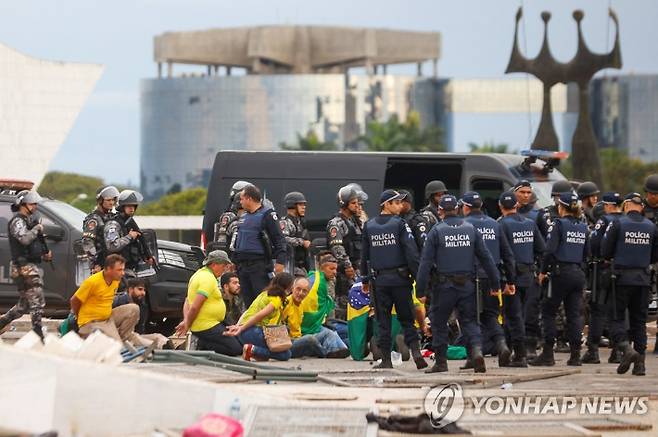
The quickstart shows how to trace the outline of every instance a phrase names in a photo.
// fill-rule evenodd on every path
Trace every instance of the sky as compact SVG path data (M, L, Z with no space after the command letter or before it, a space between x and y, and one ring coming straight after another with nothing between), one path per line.
M624 73L658 73L658 0L384 0L372 1L344 0L321 1L309 0L119 0L110 1L74 0L45 2L37 0L0 0L0 42L31 56L52 60L104 64L105 71L51 165L51 169L100 176L108 182L139 184L140 113L139 92L141 79L156 77L157 67L153 60L153 37L164 32L273 24L358 26L441 32L442 38L439 76L458 78L503 78L512 44L515 12L520 5L524 7L525 38L521 39L522 46L527 45L527 54L533 58L541 45L543 26L539 14L544 10L550 11L549 38L551 48L558 61L569 61L575 52L577 39L576 26L570 13L577 8L584 10L583 32L590 49L596 52L605 52L611 48L614 28L607 18L608 5L619 15ZM487 140L514 144L526 142L537 126L536 116L529 128L527 114L507 118L482 120L466 115L455 123L455 142L464 145L469 141L481 142ZM389 68L389 73L412 73L412 67Z

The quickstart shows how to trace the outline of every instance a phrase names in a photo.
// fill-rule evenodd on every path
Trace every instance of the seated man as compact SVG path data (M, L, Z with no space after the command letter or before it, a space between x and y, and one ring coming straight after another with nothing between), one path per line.
M145 330L146 320L148 316L148 309L145 301L146 291L146 280L142 278L131 278L126 282L127 290L116 295L113 302L113 309L123 305L132 304L138 305L140 309L140 318L135 330L137 332L136 336L140 339L140 343L145 346L149 346L152 342L156 342L156 348L161 349L167 346L171 349L173 346L169 339L163 335L158 333L144 334Z
M211 350L221 354L237 356L242 354L243 348L236 337L224 335L226 328L225 319L226 307L218 286L217 278L221 276L231 263L227 253L221 250L216 250L209 253L203 262L203 267L196 272L190 279L188 285L188 291L183 310L183 321L177 326L176 331L177 335L185 336L189 330L199 339L197 347L202 350Z
M246 308L243 300L240 294L240 284L238 275L233 272L228 272L221 275L220 280L220 286L224 303L226 307L226 315L224 321L225 325L229 326L237 324L242 314L245 312Z
M94 331L99 330L118 341L130 341L134 344L141 344L139 340L135 335L134 330L139 318L139 307L132 302L113 309L112 304L121 279L124 275L125 265L125 259L117 254L112 254L106 257L103 270L93 274L84 281L70 300L71 310L79 328L79 333L82 337L86 337Z

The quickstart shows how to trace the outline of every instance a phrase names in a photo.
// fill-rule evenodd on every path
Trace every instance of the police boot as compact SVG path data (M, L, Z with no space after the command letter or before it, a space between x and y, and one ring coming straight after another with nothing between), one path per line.
M474 345L471 350L471 358L473 366L475 373L486 373L486 368L485 361L480 346Z
M611 351L610 355L608 359L608 363L620 363L620 352L617 347L616 343L611 342Z
M644 376L646 375L645 362L645 354L640 354L639 358L636 361L633 368L632 373L633 375L638 376Z
M536 356L533 360L529 360L528 364L532 366L553 366L555 365L553 348L553 344L545 344L540 355Z
M537 338L535 337L527 337L525 340L525 344L526 354L527 360L530 361L536 358L537 356L536 352L537 348Z
M424 370L426 374L436 373L447 372L448 370L447 360L446 357L440 357L436 356L434 365L428 369Z
M496 347L499 367L508 367L510 362L511 352L506 343L505 339L501 337L496 343Z
M459 370L467 370L472 369L474 368L473 363L470 357L471 356L468 356L464 364L464 365L459 367Z
M599 353L599 349L597 345L588 344L587 350L580 359L583 364L599 364L600 362Z
M428 367L427 363L423 357L420 349L420 345L418 341L416 341L410 345L411 354L418 370Z
M567 362L567 365L572 366L582 366L582 362L580 356L580 352L581 350L580 346L574 347L576 346L572 346L570 350L570 357Z
M392 369L393 367L391 359L391 355L390 351L388 352L384 352L382 353L381 362L372 367L374 368L372 369Z
M402 361L409 361L410 357L410 352L409 347L405 344L403 335L397 335L395 338L396 346L397 350L401 355Z
M636 351L633 348L627 341L618 344L618 348L622 353L620 364L617 368L617 373L622 374L626 373L629 369L631 364L636 363L640 358L640 354Z
M523 343L519 343L514 345L513 350L514 348L514 354L510 363L509 362L509 367L523 368L527 368L528 364L527 363L525 347Z
M379 360L382 357L381 352L377 343L377 339L374 337L372 337L369 343L370 345L370 350L372 353L372 359L375 361Z

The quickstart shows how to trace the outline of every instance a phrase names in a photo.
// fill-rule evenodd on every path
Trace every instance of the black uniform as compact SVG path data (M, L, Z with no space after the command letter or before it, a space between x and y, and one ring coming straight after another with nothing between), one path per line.
M430 227L424 216L412 209L406 214L401 216L409 226L411 230L417 245L419 252L422 248L427 237Z
M438 211L438 207L431 202L429 202L426 206L421 209L420 213L425 220L428 225L430 230L436 224L441 222L442 220L439 215Z
M417 275L419 260L419 253L410 227L399 216L383 214L366 222L363 231L363 238L361 266L361 270L364 274L363 279L374 285L376 310L376 317L379 329L378 344L383 354L390 354L391 348L391 312L394 304L397 312L397 317L404 331L405 343L410 346L418 342L418 335L414 325L414 315L412 297L413 290L412 279Z
M250 306L253 301L267 285L273 275L272 259L274 258L278 264L285 264L286 258L286 247L285 240L281 232L279 221L276 213L273 209L262 206L253 213L245 212L239 219L237 225L237 234L235 250L235 260L241 287L241 291L246 307Z
M299 268L304 270L304 272L308 272L310 268L310 264L309 249L304 247L304 242L311 240L305 225L305 220L299 216L287 215L281 222L281 229L288 247L288 267L292 275L294 272L294 268Z
M572 351L580 350L580 346L583 324L581 314L584 287L586 282L585 273L583 267L587 260L589 252L589 244L588 229L586 225L573 216L567 216L555 220L553 225L548 228L547 246L542 265L542 273L550 273L550 286L551 296L547 295L542 306L542 317L544 325L544 333L545 347L552 348L555 343L557 332L555 320L560 303L564 302L567 321L567 334Z
M646 329L648 294L650 283L648 268L649 264L658 262L658 231L653 223L638 212L632 211L610 223L603 238L601 253L605 259L614 260L614 267L617 278L614 300L614 310L611 326L612 336L614 343L628 342L630 335L635 351L643 355L646 349L647 338ZM628 308L630 329L626 332L625 323L625 312Z

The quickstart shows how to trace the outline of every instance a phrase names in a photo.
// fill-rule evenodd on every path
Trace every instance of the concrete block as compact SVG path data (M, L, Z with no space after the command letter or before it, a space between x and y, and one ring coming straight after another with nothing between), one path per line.
M65 357L72 357L75 355L75 351L72 350L65 346L58 336L51 334L46 334L44 341L44 345L41 351L52 354Z
M44 346L40 338L34 331L30 330L17 341L14 346L20 349L29 350L41 350Z
M111 364L118 364L122 362L120 352L122 348L122 344L111 338L99 331L95 331L86 338L75 357L96 362L105 362ZM118 354L118 360L115 358Z

